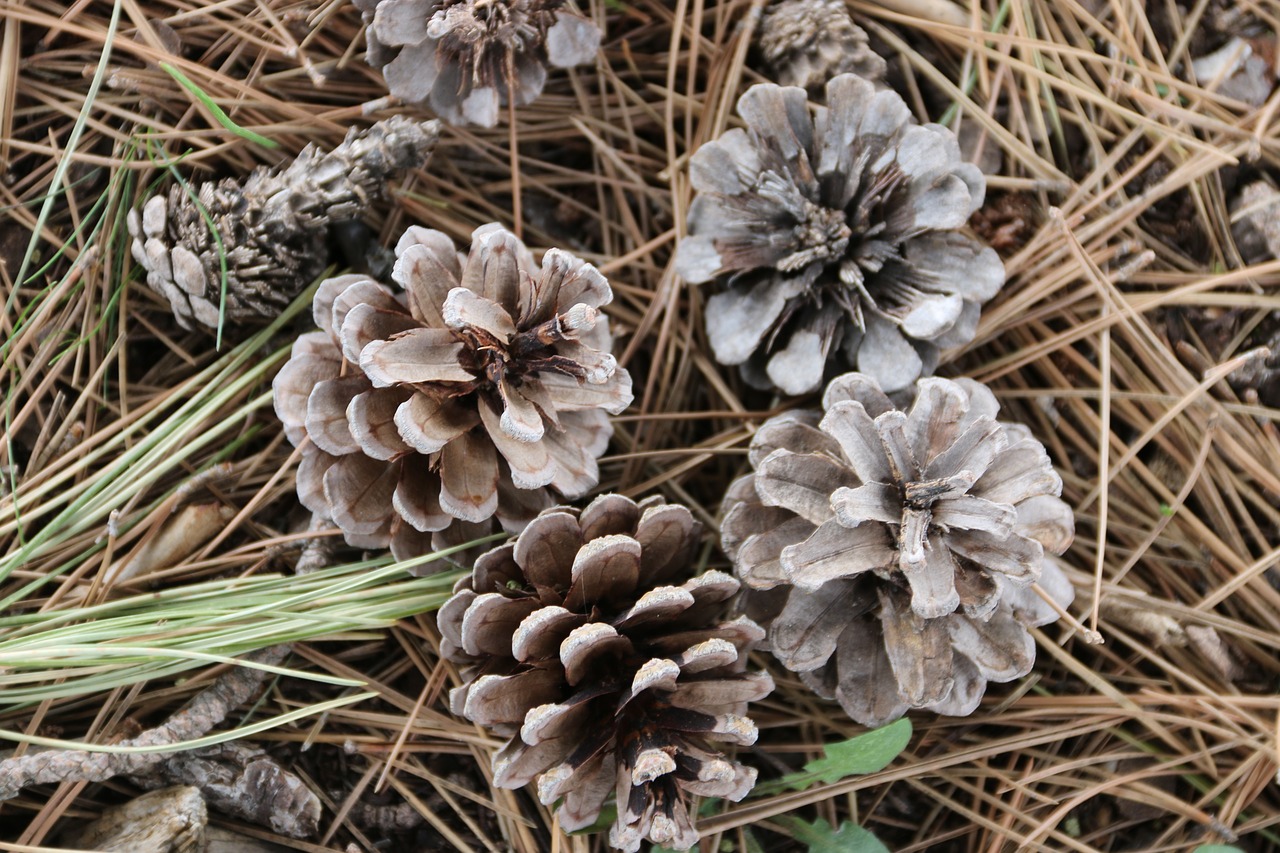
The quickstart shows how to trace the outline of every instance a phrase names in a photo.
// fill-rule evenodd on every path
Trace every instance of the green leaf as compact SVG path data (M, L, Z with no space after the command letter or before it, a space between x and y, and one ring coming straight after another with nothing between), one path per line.
M1206 845L1201 845L1195 848L1191 853L1245 853L1242 849L1232 845L1208 844Z
M161 62L160 67L164 70L211 112L216 120L225 128L233 133L246 139L269 148L279 148L278 143L255 132L242 127L235 123L217 103L195 83L176 67L166 62Z
M792 817L781 817L777 819L791 832L795 839L807 845L809 853L889 853L888 848L876 838L873 833L849 821L843 822L838 829L833 829L824 818L811 823Z
M777 780L757 785L751 796L768 795L784 789L803 790L817 783L834 783L849 776L875 773L887 766L906 748L913 731L909 719L903 718L891 724L825 747L825 755L806 764L803 771L787 775Z

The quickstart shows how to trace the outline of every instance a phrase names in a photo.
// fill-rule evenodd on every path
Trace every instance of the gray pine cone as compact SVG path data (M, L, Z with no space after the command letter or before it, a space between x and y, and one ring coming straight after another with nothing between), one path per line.
M721 542L745 584L765 593L767 612L752 614L768 622L771 653L821 695L836 699L853 719L870 726L881 725L916 707L961 717L975 711L988 682L1004 682L1024 676L1034 663L1035 645L1026 628L1056 621L1057 612L1028 587L1035 581L1062 607L1072 602L1073 587L1048 555L1062 553L1073 539L1073 511L1059 496L1062 484L1043 447L1024 426L997 422L998 403L987 387L971 380L921 379L909 411L900 411L869 376L854 373L835 378L824 393L823 412L788 412L763 424L749 449L754 473L733 483L726 498Z
M230 178L191 186L173 185L167 195L156 195L128 216L134 258L147 271L147 286L168 299L179 323L186 329L197 323L212 328L218 326L224 259L226 268L226 320L232 322L274 317L329 264L329 224L358 219L372 200L381 197L386 180L397 172L422 166L432 151L439 137L439 121L418 122L396 115L363 130L351 129L343 142L327 154L310 144L283 170L259 167L242 181Z
M953 132L938 125L916 125L900 95L847 73L828 82L826 104L811 115L803 88L759 84L746 91L737 105L747 129L732 129L695 152L689 165L692 184L699 192L688 213L690 236L681 241L675 262L678 273L693 284L723 278L729 287L706 302L707 330L717 360L738 366L752 385L800 395L819 388L836 357L875 377L887 392L899 391L935 369L940 349L966 344L976 333L980 305L994 296L1004 282L1004 267L995 251L960 230L982 202L986 181L977 167L963 161Z
M760 24L758 41L763 57L775 80L782 85L803 87L812 93L820 92L830 78L843 73L854 73L872 82L881 81L886 71L885 60L869 48L867 33L853 22L844 0L780 0L765 11Z
M764 633L746 617L730 618L728 605L740 588L737 579L716 570L694 575L701 527L687 508L652 498L638 503L619 495L602 495L581 511L554 506L535 518L514 542L484 554L438 613L443 655L460 665L466 683L450 694L453 711L510 739L493 759L494 784L515 789L536 780L538 796L545 805L556 803L561 828L570 831L592 825L612 791L618 813L608 841L626 852L639 850L643 839L683 851L699 841L689 809L695 795L741 800L755 784L756 771L719 752L715 743L753 744L758 732L746 713L748 703L767 696L774 687L769 674L746 672L747 654Z
M546 79L546 65L565 68L591 62L598 52L602 34L594 22L565 9L565 0L355 0L366 24L369 63L382 71L392 95L408 103L425 103L449 123L492 127L497 123L501 107L510 102L519 107L531 103L541 93Z

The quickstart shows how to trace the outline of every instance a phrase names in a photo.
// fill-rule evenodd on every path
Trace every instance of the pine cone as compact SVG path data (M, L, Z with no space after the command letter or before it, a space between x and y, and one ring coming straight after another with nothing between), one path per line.
M690 235L679 246L675 267L686 280L698 284L725 275L729 287L706 303L707 331L717 360L739 366L750 384L798 395L818 388L836 356L877 379L887 392L901 390L936 367L940 349L966 344L975 334L980 306L1004 284L1004 268L996 252L960 230L983 200L985 180L978 168L962 161L954 133L938 125L915 126L905 102L893 91L878 91L867 81L847 73L828 82L827 104L810 117L804 89L762 84L751 87L737 103L747 129L731 129L693 154L689 176L699 193L688 213Z
M845 73L853 73L873 82L882 80L886 70L885 60L869 48L867 33L854 23L843 0L780 0L764 12L759 29L759 43L765 62L780 85L801 87L811 92L819 92L832 77Z
M824 392L824 412L792 412L770 419L756 434L749 453L754 472L730 486L722 528L722 544L748 587L775 591L769 633L772 653L821 695L836 698L852 718L871 727L881 725L916 707L959 716L975 710L989 681L1004 682L1024 676L1034 663L1034 642L1025 628L1054 622L1058 614L1029 587L1035 581L1063 607L1074 598L1071 585L1047 553L1063 553L1073 537L1073 511L1059 496L1062 484L1043 447L1023 426L997 422L998 403L987 387L971 380L921 379L910 411L900 412L870 377L855 373L836 378Z
M594 22L564 9L565 0L355 0L365 22L369 64L382 70L391 94L408 103L427 103L441 117L454 124L496 125L503 104L527 105L538 97L546 81L546 65L566 68L594 61L603 35Z
M469 257L461 257L445 233L411 227L399 241L393 279L405 289L401 294L358 274L323 281L315 297L314 316L322 331L301 336L274 383L276 410L291 441L305 450L296 478L300 501L315 513L333 519L354 547L390 547L400 559L426 551L425 537L438 549L489 532L492 517L514 532L559 495L574 499L596 486L599 477L596 461L613 432L606 413L620 413L632 400L630 375L613 359L607 319L598 310L613 298L608 283L596 268L556 248L547 252L539 268L523 242L495 223L475 230Z
M155 195L139 210L130 211L128 221L134 258L146 269L149 288L167 298L178 321L185 328L192 328L193 321L212 328L218 326L224 258L226 266L226 319L232 322L274 317L325 269L329 262L329 224L359 219L371 201L382 196L385 180L398 171L419 167L427 160L439 136L439 121L417 123L397 115L362 130L351 129L343 142L327 154L309 144L284 171L258 167L243 182L233 179L170 188L168 196Z
M452 710L511 739L494 758L494 784L509 788L521 787L540 775L537 795L547 805L563 800L557 810L561 827L569 832L594 823L609 792L616 789L617 815L609 841L621 850L638 851L642 839L684 850L698 841L688 809L691 795L742 799L754 784L756 772L719 754L708 742L755 743L756 727L744 714L748 703L768 695L774 686L767 673L745 673L746 651L764 636L758 625L742 617L725 621L728 601L740 590L736 579L715 570L692 577L701 526L684 507L605 494L580 512L559 506L541 513L514 542L484 554L438 614L443 654L462 666L466 683L451 693Z

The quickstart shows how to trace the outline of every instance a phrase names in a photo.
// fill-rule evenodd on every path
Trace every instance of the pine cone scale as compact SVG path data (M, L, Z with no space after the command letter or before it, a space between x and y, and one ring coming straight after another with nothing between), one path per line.
M780 554L780 563L790 582L803 589L815 590L830 581L892 566L899 553L895 543L884 528L872 525L861 526L850 530L842 525L834 518L820 525L802 542L784 547Z
M491 442L482 440L473 433L464 432L445 445L440 452L439 468L442 486L439 502L446 512L464 521L480 522L492 517L497 508L499 471L496 449Z
M352 396L369 389L369 382L362 376L347 376L318 382L308 400L305 427L313 443L324 452L338 456L357 452L361 449L350 431L344 411L333 412L335 402L344 402Z
M330 511L329 516L342 528L357 534L374 534L385 524L388 514L383 507L390 507L399 474L399 465L375 460L358 453L338 456L323 474L323 491Z
M884 647L901 695L911 706L924 706L944 700L952 689L953 648L945 622L935 618L921 616L893 593L879 590L884 636Z
M370 389L351 396L345 412L348 427L361 452L373 458L388 461L409 453L412 449L402 438L394 420L397 411L407 398L407 393L401 389Z

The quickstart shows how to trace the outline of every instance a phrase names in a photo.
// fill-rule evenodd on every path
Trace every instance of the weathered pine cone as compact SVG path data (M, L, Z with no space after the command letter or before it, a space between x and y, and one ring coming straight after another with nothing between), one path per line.
M765 10L760 23L758 42L766 64L772 72L772 79L785 86L799 86L811 92L821 91L829 79L842 73L853 73L873 82L882 79L886 70L885 60L869 48L867 33L854 23L844 0L781 0Z
M617 816L609 841L621 850L638 851L642 839L683 850L699 840L688 809L691 796L742 798L754 784L756 772L719 753L711 743L752 744L757 728L745 715L747 704L770 693L774 685L767 673L746 673L746 654L764 632L747 618L726 619L728 604L740 588L734 577L714 570L693 577L700 525L685 507L605 494L581 511L560 507L544 510L513 542L483 555L438 614L443 654L462 666L466 683L451 693L452 710L511 739L494 758L494 782L512 789L538 779L538 796L545 805L561 801L557 811L561 828L570 831L592 825L611 791L616 792Z
M359 219L371 201L382 196L384 184L395 173L424 165L439 138L439 121L417 122L395 115L363 130L351 129L343 142L327 154L310 144L282 171L259 166L243 180L231 179L170 188L168 195L156 195L128 216L133 256L146 271L148 287L168 299L178 322L186 329L197 323L212 328L218 326L222 291L222 266L225 259L227 281L225 315L229 322L275 318L286 305L321 274L329 262L329 225Z
M557 497L580 497L599 482L597 460L613 433L607 413L620 413L632 400L630 375L613 360L607 319L599 310L613 298L607 281L593 266L555 248L547 252L540 267L517 237L494 223L475 230L469 257L462 257L445 233L411 227L398 243L393 278L405 291L401 294L358 274L323 281L314 300L314 316L322 331L302 335L274 383L276 410L292 443L304 449L296 480L300 501L318 515L332 519L355 547L390 547L400 559L425 552L428 537L436 550L489 532L494 517L513 533Z
M510 102L516 106L528 105L541 94L546 78L546 66L565 68L591 62L598 52L602 33L592 21L565 9L565 0L354 0L364 16L369 63L382 71L392 95L408 103L425 103L448 122L492 127L497 123L501 107Z
M891 393L934 371L941 349L966 344L975 335L980 306L1004 284L1004 268L996 252L960 230L983 201L985 181L977 167L962 161L954 133L938 125L916 125L901 97L848 73L828 82L826 104L811 115L803 88L756 84L737 103L747 129L731 129L693 154L690 166L691 183L699 192L688 213L690 235L679 246L675 267L686 280L698 284L724 276L729 287L707 300L707 332L717 360L739 366L750 384L798 395L821 387L830 362L846 362L873 376Z
M1062 484L1041 444L1022 426L997 422L998 403L987 387L971 380L921 379L909 412L898 410L870 376L852 373L834 379L824 394L824 412L789 412L763 424L749 449L754 471L729 487L721 541L745 585L761 591L749 611L767 623L772 654L823 696L837 699L852 718L871 727L883 724L916 707L956 716L973 713L989 682L1004 682L1026 675L1034 662L1035 645L1026 628L1054 622L1058 613L1029 586L1034 582L1063 607L1074 598L1070 583L1048 555L1064 552L1073 537L1073 511L1059 496Z

